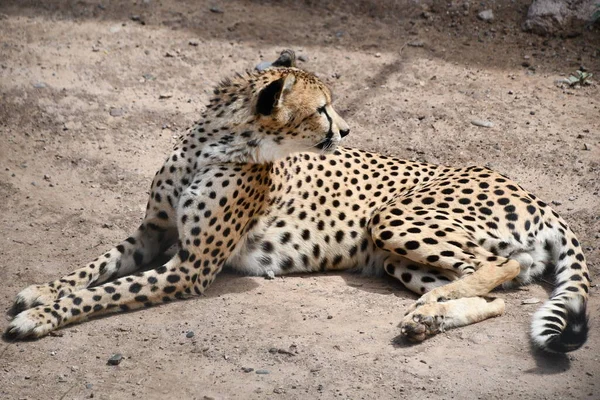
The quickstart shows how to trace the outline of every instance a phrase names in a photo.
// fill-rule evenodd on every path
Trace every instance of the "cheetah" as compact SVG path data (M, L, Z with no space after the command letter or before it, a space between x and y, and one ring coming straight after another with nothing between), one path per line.
M340 146L341 139L350 133L347 123L333 109L330 89L312 73L296 68L292 51L284 51L276 62L267 69L240 74L219 84L199 121L184 134L153 179L145 216L136 233L82 268L48 284L28 286L15 297L14 316L4 335L10 339L40 338L57 328L106 313L132 310L204 293L224 266L251 275L353 270L371 274L389 274L420 296L399 322L401 335L417 343L440 332L498 316L504 313L504 300L489 295L496 286L525 285L548 270L555 276L555 290L533 317L530 330L533 345L549 352L569 352L582 346L587 338L587 298L591 281L580 244L563 219L546 204L503 175L483 167L456 168L410 161ZM175 245L178 249L168 262L152 270L143 267Z

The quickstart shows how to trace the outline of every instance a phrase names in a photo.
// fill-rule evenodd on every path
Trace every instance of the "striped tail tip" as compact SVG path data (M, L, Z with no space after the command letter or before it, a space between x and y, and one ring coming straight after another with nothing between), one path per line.
M576 350L586 342L588 334L588 317L586 313L586 300L582 297L578 296L573 298L558 297L548 301L534 314L531 327L531 335L533 343L536 347L549 352L564 353Z

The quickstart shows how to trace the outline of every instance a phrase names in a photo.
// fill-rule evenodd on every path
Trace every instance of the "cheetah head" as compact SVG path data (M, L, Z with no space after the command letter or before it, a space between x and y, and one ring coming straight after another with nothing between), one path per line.
M348 124L338 114L332 106L331 92L327 86L314 75L302 70L294 68L272 68L265 71L260 80L261 84L257 89L254 98L254 110L256 121L263 129L261 140L261 147L262 158L266 160L284 157L291 153L301 151L332 152L349 132Z

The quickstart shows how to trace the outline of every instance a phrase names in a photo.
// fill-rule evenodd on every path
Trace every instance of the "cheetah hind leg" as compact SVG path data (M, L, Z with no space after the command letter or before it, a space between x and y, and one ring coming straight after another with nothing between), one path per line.
M416 342L420 342L429 337L448 329L460 327L479 322L492 317L496 317L502 315L505 309L505 304L503 300L499 298L477 297L469 297L441 302L424 304L414 311L405 316L400 324L401 331L401 335L411 341Z
M454 271L441 269L414 262L405 258L398 256L388 256L384 262L384 269L386 273L398 279L405 287L413 292L421 295L438 287L449 283L459 278L458 273Z

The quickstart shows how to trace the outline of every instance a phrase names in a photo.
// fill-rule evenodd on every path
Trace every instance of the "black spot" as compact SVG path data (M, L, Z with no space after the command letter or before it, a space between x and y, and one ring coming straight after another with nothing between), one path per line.
M294 268L295 264L293 259L290 257L285 257L279 264L280 268L286 271Z
M414 250L418 249L420 245L419 242L415 241L409 241L405 243L405 245L406 249L410 250Z
M143 257L144 259L142 252L138 250L136 250L133 255L134 261L136 265L137 266L141 266L143 262Z
M429 255L431 256L427 256L426 260L428 261L426 262L433 263L439 261L439 258L441 258L437 255Z
M141 291L142 287L142 285L141 284L136 282L137 283L134 283L129 287L129 291L132 293L138 293Z

